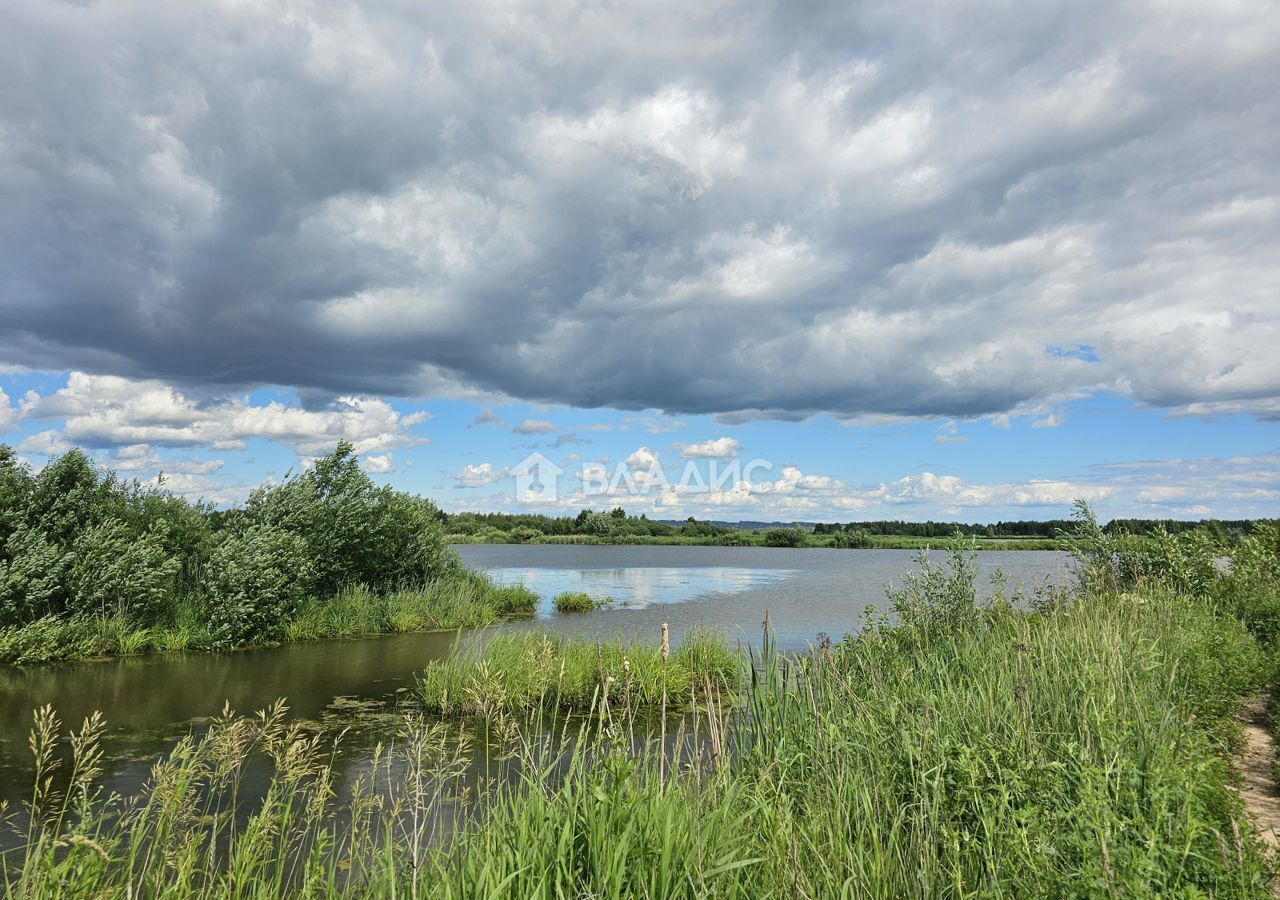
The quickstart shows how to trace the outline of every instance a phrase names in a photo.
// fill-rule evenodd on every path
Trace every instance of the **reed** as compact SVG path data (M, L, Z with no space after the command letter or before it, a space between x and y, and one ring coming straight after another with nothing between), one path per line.
M607 605L607 601L596 598L585 592L563 592L553 597L553 607L559 613L575 613L588 612Z
M718 634L707 630L693 630L667 661L661 647L619 639L595 641L583 638L561 638L540 634L497 635L456 645L448 659L430 662L419 678L417 694L428 712L450 714L477 714L499 710L507 712L544 708L590 710L609 697L630 705L652 706L662 702L664 683L672 696L683 698L708 680L715 691L737 688L742 661Z

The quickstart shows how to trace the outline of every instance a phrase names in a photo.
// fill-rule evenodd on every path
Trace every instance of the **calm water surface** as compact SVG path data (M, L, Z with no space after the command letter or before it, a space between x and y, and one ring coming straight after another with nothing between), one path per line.
M456 635L433 633L303 643L244 652L179 654L24 669L0 667L0 799L15 804L28 792L30 765L26 742L33 708L51 703L67 725L77 725L94 710L103 710L111 727L106 749L109 788L134 791L158 753L229 705L247 714L285 697L293 715L321 727L355 727L345 739L344 762L358 771L378 740L386 738L396 728L395 706L426 662L446 656ZM534 620L499 625L502 630L541 630L657 640L661 622L670 622L675 641L691 626L721 627L732 640L756 641L767 609L781 645L801 649L821 631L837 637L857 627L867 607L884 608L885 586L900 582L913 567L914 551L847 551L768 548L515 545L465 545L458 548L464 562L505 582L523 582L545 598ZM1061 554L1033 551L991 552L978 554L984 588L990 572L999 568L1027 590L1065 581L1068 562ZM585 614L555 615L549 598L564 590L580 590L616 601L613 607Z
M524 583L544 597L535 620L506 627L599 635L656 636L662 622L669 622L675 635L695 625L721 628L733 639L758 640L767 609L781 647L803 650L821 631L839 637L858 628L868 608L885 609L887 586L900 583L915 566L917 551L804 549L744 547L543 545L465 545L458 548L464 562L506 583ZM1060 553L1038 551L981 551L977 557L980 589L989 593L991 574L999 569L1009 576L1009 589L1020 586L1028 593L1047 584L1066 583L1068 558ZM563 591L584 591L596 597L615 599L611 608L570 616L554 614L550 598Z

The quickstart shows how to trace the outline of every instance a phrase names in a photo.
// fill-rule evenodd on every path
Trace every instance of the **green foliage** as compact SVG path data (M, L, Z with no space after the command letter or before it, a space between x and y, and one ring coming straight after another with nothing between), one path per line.
M535 541L542 536L542 532L535 528L527 526L519 526L511 530L508 536L511 543L527 543Z
M359 468L351 444L343 443L300 476L255 491L243 509L215 510L101 471L79 449L67 452L33 476L9 448L0 444L0 629L32 625L31 639L44 635L52 642L46 654L27 651L24 639L10 635L13 651L1 657L24 660L205 645L228 646L278 639L305 597L319 597L322 604L359 585L382 597L402 590L410 592L460 576L461 568L442 528L443 515L429 500L375 485ZM514 610L528 606L528 597L471 585L489 599L470 614L463 612L465 590L458 593L458 615L450 616L437 609L433 620L490 621L500 605ZM113 622L98 626L93 644L51 638L47 618L67 620L90 618ZM193 612L208 628L180 620Z
M976 555L957 538L946 550L946 567L934 563L929 553L923 550L917 557L917 571L909 572L902 588L889 587L886 592L893 612L904 634L912 634L926 640L976 626L981 614L976 606Z
M763 544L768 547L801 547L805 545L805 533L803 529L796 527L790 528L775 528L764 531Z
M613 523L610 516L599 512L590 512L583 510L584 515L580 514L578 522L578 533L600 535L609 534Z
M306 543L303 537L280 528L259 524L227 537L215 550L210 561L208 591L210 626L214 646L229 647L257 641L278 639L282 635L286 617L296 611L307 595L314 578Z
M584 592L563 592L553 597L553 605L556 611L562 613L573 613L588 612L600 606L601 602Z
M45 616L118 616L151 623L169 611L177 594L194 591L213 540L205 509L137 483L120 483L113 474L100 472L83 453L75 449L54 460L33 478L5 446L0 451L0 625L19 626Z
M832 540L832 546L839 549L862 549L869 548L874 544L870 533L862 529L854 529L852 530L842 530L831 532Z
M741 662L716 632L694 631L663 662L660 647L615 639L597 642L581 638L563 638L531 633L494 636L480 643L467 643L458 647L448 660L430 662L419 678L418 693L426 709L440 713L489 715L537 708L590 709L604 701L628 705L651 705L662 701L664 690L670 702L678 702L706 684L719 691L738 685Z
M0 563L0 625L18 625L65 612L69 590L65 578L72 562L69 551L50 541L43 532L24 523L16 528L8 537Z
M152 623L160 618L164 606L173 595L174 581L181 566L179 560L169 555L164 545L165 529L162 522L141 535L133 533L120 519L110 518L79 533L74 542L68 574L69 600L66 611L72 615L114 616Z
M300 640L339 637L348 635L454 629L489 625L504 617L530 614L536 607L539 597L522 586L497 586L480 573L466 573L438 580L419 588L404 589L378 594L363 586L348 587L332 598L306 600L284 625L284 636L290 640Z
M297 536L304 542L316 593L327 596L351 585L364 584L376 590L420 586L457 568L456 558L446 543L438 509L429 501L376 485L358 466L352 445L343 441L332 454L318 459L310 469L280 485L258 488L250 497L244 513L249 524L268 526Z
M1147 537L1138 537L1118 529L1102 528L1087 503L1077 500L1074 506L1075 526L1066 536L1067 545L1079 563L1078 575L1084 588L1095 592L1133 589L1145 585L1160 585L1177 592L1204 597L1215 584L1218 574L1215 558L1221 550L1209 531L1201 530L1184 531L1174 536L1161 524L1154 525Z
M11 535L24 525L30 494L33 486L31 477L27 469L9 446L0 444L0 562L5 558L5 548Z
M1229 571L1214 586L1214 595L1225 608L1240 619L1265 647L1280 654L1280 529L1273 525L1261 525L1231 550Z
M51 615L28 622L24 627L0 629L0 662L17 665L37 665L64 659L96 655L97 645L93 638L93 631L91 623L78 620L66 620Z

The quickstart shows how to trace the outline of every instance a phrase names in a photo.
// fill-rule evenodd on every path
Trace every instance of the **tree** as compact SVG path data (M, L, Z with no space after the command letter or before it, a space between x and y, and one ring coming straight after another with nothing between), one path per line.
M304 543L318 595L329 596L352 584L363 584L377 591L422 584L453 571L458 564L455 554L448 548L438 509L429 501L387 488L380 488L359 468L352 444L344 441L330 454L317 460L309 470L279 485L257 489L246 504L247 522L280 529L300 537Z
M140 622L153 621L164 604L173 594L174 580L182 566L179 559L168 554L164 545L164 525L160 524L141 535L136 535L118 518L111 518L81 532L76 538L67 575L69 588L67 610L72 615L112 616L131 617Z
M209 599L210 629L215 646L232 647L258 640L277 638L281 633L285 617L295 611L307 595L312 579L306 541L300 536L270 525L256 524L226 538L214 552L210 560Z

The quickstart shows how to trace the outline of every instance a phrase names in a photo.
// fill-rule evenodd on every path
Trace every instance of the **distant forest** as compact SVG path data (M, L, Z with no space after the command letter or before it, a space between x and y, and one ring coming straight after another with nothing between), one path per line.
M631 516L620 506L608 511L583 510L575 516L552 517L547 515L464 512L444 515L446 531L456 535L479 535L496 532L554 535L650 535L656 537L679 536L689 537L722 535L737 531L758 531L783 527L802 527L819 536L855 532L883 536L930 538L949 537L958 533L974 537L1032 538L1053 539L1071 531L1077 523L1068 519L999 521L994 523L967 523L928 521L876 520L842 523L803 522L797 523L700 521L691 517L683 521L649 519L646 515ZM1107 534L1151 535L1161 528L1172 535L1201 529L1220 539L1231 541L1250 533L1256 521L1275 522L1280 520L1217 520L1129 519L1112 519L1103 528Z

